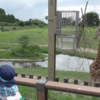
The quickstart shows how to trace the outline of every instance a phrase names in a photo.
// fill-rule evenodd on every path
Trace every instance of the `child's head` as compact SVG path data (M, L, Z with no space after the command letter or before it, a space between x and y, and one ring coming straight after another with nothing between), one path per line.
M1 66L0 67L0 85L4 85L10 87L16 83L15 78L14 80L15 72L14 68L8 65L3 65Z

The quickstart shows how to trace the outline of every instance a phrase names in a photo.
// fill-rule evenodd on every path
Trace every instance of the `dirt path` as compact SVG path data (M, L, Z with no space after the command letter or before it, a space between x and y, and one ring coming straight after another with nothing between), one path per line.
M97 54L97 50L89 49L90 48L85 48L85 52L92 53L93 53ZM77 48L77 52L78 51L84 52L84 48Z

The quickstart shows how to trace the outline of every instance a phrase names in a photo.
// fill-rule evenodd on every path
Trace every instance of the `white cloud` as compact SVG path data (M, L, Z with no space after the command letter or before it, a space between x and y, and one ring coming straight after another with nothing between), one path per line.
M80 13L80 18L82 14L81 11L81 7L83 10L83 12L84 14L85 6L69 6L67 7L58 7L58 9L56 9L61 11L62 10L66 11L64 10L78 10ZM100 6L88 6L87 9L86 13L87 12L91 12L92 11L98 13L100 17L100 9L99 11L100 7Z
M45 20L45 16L48 16L48 0L0 0L0 8L3 8L5 10L6 14L14 14L16 18L18 18L22 20L27 20L31 18L38 18L45 21L48 21L46 20ZM80 17L81 15L81 9L82 7L84 11L85 8L85 5L87 1L88 0L57 0L57 10L79 10L80 12ZM93 0L91 0L91 2L90 0L87 8L87 12L94 11L98 13L100 16L100 6L98 5L100 1L98 0L98 2L96 2Z

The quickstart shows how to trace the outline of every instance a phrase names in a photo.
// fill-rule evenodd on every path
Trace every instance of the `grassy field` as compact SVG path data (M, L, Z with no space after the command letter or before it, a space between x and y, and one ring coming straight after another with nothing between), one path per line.
M46 28L35 28L31 29L27 29L21 30L12 31L14 30L2 32L0 30L0 49L10 49L8 48L16 49L20 47L19 45L12 45L15 44L19 41L16 40L21 36L24 35L28 35L30 38L30 43L34 44L38 44L39 46L39 44L46 45L48 44L48 29ZM86 46L87 48L96 49L97 51L99 40L100 39L94 40L95 32L95 31L97 27L94 27L90 28L90 26L87 30L87 34L88 42L89 42ZM71 51L67 51L66 53L71 56L77 56L85 58L94 59L95 59L96 55L96 54L89 53L85 52L86 53L79 51L81 52L75 51L76 52ZM0 56L2 58L18 58L16 59L21 58L17 56L18 57L15 57L11 55L9 55L11 56L7 55L11 53L7 51L6 53L2 52L0 52L1 55ZM42 53L48 53L48 47L42 47L41 51L39 52ZM84 42L85 41L81 40L81 47L84 47ZM56 51L56 53L61 53L61 51ZM24 58L28 58L26 57L20 57L23 59ZM88 32L89 29L90 29L92 30ZM44 56L40 57L40 58L44 58L42 57ZM34 58L30 58L28 59L32 59ZM39 58L35 58L33 59L37 59ZM91 35L90 33L91 31ZM7 44L4 44L5 43ZM9 43L11 44L8 44Z
M14 30L2 32L0 30L0 43L17 43L17 40L20 36L25 35L29 36L31 40L30 43L37 44L43 44L44 45L48 43L48 29L46 28L36 28L32 29L28 29L20 30L12 31Z
M0 31L0 43L15 43L19 42L17 40L20 36L25 35L29 36L31 40L30 39L30 43L36 44L40 45L38 44L44 45L48 45L48 30L47 26L44 28L37 28L37 27L30 29L31 28L30 26L28 30L27 28L29 27L25 26L27 27L17 27L20 28L24 29L22 30L15 30L17 31L12 30L3 32ZM94 39L96 32L97 26L92 26L94 27L86 27L85 30L85 39L83 39L83 36L82 36L80 44L80 47L87 48L96 49L97 51L99 40L99 39L94 40L96 39ZM6 28L8 27L9 29L9 26L6 26Z
M25 26L27 27L17 27L24 30L19 30L13 31L13 30L2 32L0 30L0 43L16 43L16 39L22 35L28 35L31 39L31 43L42 44L48 44L48 27L42 28L32 27ZM93 41L94 39L94 35L95 37L97 27L87 27L86 29L85 27L85 31L86 37L87 39L91 41L89 42L94 42L98 40ZM10 27L8 26L5 27L9 29L11 26ZM66 31L68 30L67 28ZM29 29L27 29L28 27ZM31 27L32 29L30 29Z

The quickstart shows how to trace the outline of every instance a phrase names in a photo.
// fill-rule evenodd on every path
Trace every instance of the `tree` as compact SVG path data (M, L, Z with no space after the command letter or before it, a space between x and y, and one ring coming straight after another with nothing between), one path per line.
M20 20L16 18L15 19L16 22L20 22Z
M29 36L25 35L22 35L19 39L18 37L18 41L20 45L24 48L26 48L28 45L30 40Z
M73 20L71 17L65 18L67 17L63 17L62 20L62 24L66 25L65 24L67 25L72 24L73 24L74 21Z
M10 13L9 15L8 13L6 20L7 18L7 22L10 23L11 21Z
M41 24L46 25L46 23L38 19L34 19L33 22L34 25L38 25Z
M29 21L27 21L26 20L25 25L29 25Z
M11 20L10 23L15 23L15 18L13 14L10 15Z
M99 24L99 15L95 12L89 12L85 15L87 16L87 20L86 20L88 25L93 26L98 26Z
M44 24L39 24L39 27L43 28L44 26Z
M3 21L2 14L0 14L0 22L2 22Z
M32 19L29 19L29 24L32 25L33 21Z
M0 8L0 14L4 14L5 16L5 13L4 9Z
M22 21L21 21L17 24L20 26L24 26L24 22Z

